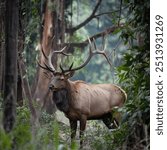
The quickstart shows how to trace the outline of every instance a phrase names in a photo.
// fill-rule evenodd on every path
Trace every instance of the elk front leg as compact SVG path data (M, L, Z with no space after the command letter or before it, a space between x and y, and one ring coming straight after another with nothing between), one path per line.
M71 143L73 141L76 135L77 123L77 121L75 120L70 120L70 124L71 132Z
M80 120L80 148L84 147L83 146L83 141L84 131L86 127L86 122L87 120L86 116L82 116Z

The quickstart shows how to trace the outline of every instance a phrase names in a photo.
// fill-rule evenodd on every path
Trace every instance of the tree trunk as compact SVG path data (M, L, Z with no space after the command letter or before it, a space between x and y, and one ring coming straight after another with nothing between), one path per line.
M55 33L55 21L57 17L55 11L50 8L50 7L55 5L53 0L53 2L49 1L51 0L46 0L46 1L43 6L43 10L44 10L43 14L41 32L40 46L40 50L43 49L44 53L48 56L50 52L53 48L53 43L57 43L56 38L57 40L57 36ZM40 68L38 68L37 77L37 81L35 91L33 97L33 99L37 101L41 106L47 110L47 112L51 113L55 111L55 106L52 101L50 96L48 86L50 79L45 76L44 74L44 70ZM44 55L43 57L41 50L40 53L39 63L43 65L44 62L47 63L47 59L46 61ZM48 73L49 75L49 72Z
M64 47L65 39L65 11L71 3L73 1L68 2L64 0L46 0L44 4L43 10L43 19L41 31L40 47L40 51L42 49L47 56L49 55L50 51L57 50L59 50ZM35 90L33 98L41 104L43 108L44 108L48 111L47 112L51 113L55 111L55 105L52 100L51 98L51 94L48 88L48 85L50 81L51 80L44 75L44 69L38 68L37 77L37 81ZM44 66L44 61L47 65L47 61L43 55L41 51L40 54L39 62ZM54 57L53 60L54 67L57 68L58 57ZM49 74L51 73L46 71L45 71Z
M5 62L4 58L5 44L5 0L1 0L0 5L0 21L1 19L0 24L0 95L2 94L3 96L4 83L3 78L4 80L4 60Z
M10 132L12 129L14 125L15 121L16 110L17 90L17 49L18 29L18 0L9 0L7 1L6 2L6 35L5 44L6 42L5 59L5 73L4 96L4 107L3 122L3 126L6 132Z
M28 100L28 104L30 109L31 115L31 123L33 127L37 124L35 123L38 123L37 113L33 104L31 92L29 84L26 76L26 72L25 68L26 68L24 64L24 62L21 56L20 55L18 62L19 69L20 73L21 86L23 93L23 98Z

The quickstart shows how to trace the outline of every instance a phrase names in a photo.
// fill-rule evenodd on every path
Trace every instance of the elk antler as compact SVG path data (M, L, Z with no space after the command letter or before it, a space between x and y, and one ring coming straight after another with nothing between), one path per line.
M62 69L63 73L73 71L79 70L80 69L87 65L91 59L93 55L100 54L101 54L105 57L107 61L110 65L111 67L111 62L110 62L108 57L107 56L105 52L105 41L103 40L105 40L103 36L103 39L102 50L97 49L94 38L92 43L88 37L88 40L90 45L89 48L89 55L85 62L79 66L75 68L72 68L73 62L72 64L68 70L64 70L62 67L61 65L61 71ZM93 46L95 50L93 52L92 48Z
M42 66L38 61L38 64L40 67L53 73L58 73L60 72L56 72L56 70L53 65L51 59L53 55L53 54L57 53L55 54L62 54L66 56L67 56L71 55L66 53L63 51L67 48L65 46L64 48L58 51L53 51L49 53L49 57L48 55L47 57L43 50L42 48L42 53L44 56L46 60L47 58L48 62L48 66L45 62L44 65L46 66Z
M88 37L89 45L90 43L89 50L89 55L85 62L79 66L75 68L71 68L73 67L73 62L71 65L69 68L70 69L64 70L62 66L60 65L61 72L63 73L69 72L71 71L75 71L80 69L87 65L91 59L93 55L100 54L101 54L105 57L107 61L110 65L111 67L111 62L110 62L108 57L107 56L105 52L105 39L103 36L102 46L101 48L102 50L97 49L97 47L95 43L95 42L94 38L92 43L91 41ZM49 56L46 56L43 50L42 51L42 52L44 56L48 61L48 65L45 63L44 62L45 67L38 63L41 68L51 71L53 73L60 73L60 72L56 72L56 70L52 64L51 59L54 53L58 54L62 54L66 56L67 56L71 55L66 53L63 51L67 48L65 47L59 51L56 51L50 52ZM92 48L93 46L95 50L93 52Z

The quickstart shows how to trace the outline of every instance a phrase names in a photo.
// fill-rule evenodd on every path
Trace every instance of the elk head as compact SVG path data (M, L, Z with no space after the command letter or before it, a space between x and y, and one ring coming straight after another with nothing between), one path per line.
M70 67L68 72L64 72L63 68L62 68L60 64L60 67L62 71L63 72L57 72L53 74L53 77L49 85L49 89L53 91L58 91L67 87L67 83L68 79L72 77L74 75L74 71L70 71L73 65L73 63Z
M75 71L79 70L87 65L91 59L93 55L100 54L102 54L106 59L110 65L111 67L111 64L105 52L105 50L104 39L103 41L102 50L97 49L94 39L93 38L93 42L92 43L88 37L89 45L89 55L87 59L86 59L84 63L79 66L75 68L73 68L73 62L71 65L69 68L69 69L64 70L62 66L61 65L59 66L61 70L60 72L56 71L56 70L53 66L52 61L51 63L51 59L54 53L55 54L62 54L66 56L67 56L71 55L64 52L66 48L65 46L62 50L58 51L56 51L50 52L49 56L46 56L42 49L42 52L44 56L48 61L48 66L45 62L44 65L46 66L43 66L39 64L40 67L51 72L52 72L53 76L51 81L49 85L49 89L53 91L58 91L67 87L67 83L69 78L70 78L74 75ZM96 50L91 50L94 49Z

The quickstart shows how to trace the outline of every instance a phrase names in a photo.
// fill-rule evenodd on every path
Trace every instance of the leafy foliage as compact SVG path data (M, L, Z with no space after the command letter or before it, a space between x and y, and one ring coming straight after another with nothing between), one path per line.
M55 120L55 119L54 115L50 115L44 112L41 114L40 121L40 126L35 127L35 134L32 133L32 127L30 123L30 112L27 106L22 106L24 107L18 107L17 110L17 118L15 127L12 132L9 133L9 134L4 131L2 127L0 127L0 149L7 150L15 149L18 150L35 150L39 149L44 150L48 149L49 150L56 150L61 149L66 150L70 148L67 145L66 141L60 138L60 129L63 130L61 126L61 129L58 124ZM71 150L76 150L77 146L74 142L71 146ZM2 113L1 111L0 114Z
M129 125L130 132L127 136L127 145L138 149L138 148L142 146L148 149L149 145L149 128L150 124L149 121L150 115L149 117L150 112L149 103L150 99L149 98L149 83L150 79L149 66L149 53L150 55L149 48L150 50L149 43L149 1L128 1L124 1L130 3L129 8L129 17L126 22L127 26L124 29L121 34L122 38L129 47L124 56L124 64L117 68L119 82L121 83L128 95L128 100L125 107L125 111L124 118ZM147 130L144 130L146 126ZM137 145L136 143L141 143ZM135 145L136 144L136 148Z
M32 84L34 76L36 72L36 62L38 54L37 48L37 44L39 41L40 22L40 15L41 3L43 3L39 0L32 0L28 1L24 0L20 2L20 18L20 26L23 38L22 40L24 41L23 45L24 47L23 51L24 61L26 62L27 68L27 75L29 79L30 84Z
M6 134L4 130L0 128L0 149L3 149L7 150L11 149L11 145L13 145L11 143L10 136Z
M111 133L99 130L95 132L99 133L93 141L94 141L93 147L96 149L124 149L122 148L131 149L149 149L149 131L150 125L149 118L150 120L149 91L149 83L150 79L149 66L149 53L150 55L149 48L150 50L149 43L149 1L133 1L129 0L125 2L125 6L128 2L128 17L126 20L123 30L119 30L115 33L121 33L121 37L127 47L126 51L123 58L123 64L117 68L117 81L121 84L123 89L127 92L128 99L125 105L122 110L123 115L122 118L122 123L119 129Z
M108 129L106 130L102 129L104 130L99 130L100 135L99 133L94 140L93 145L92 143L92 148L97 150L101 150L101 149L105 150L112 149L110 150L120 149L122 148L122 144L125 140L126 137L124 136L129 132L128 128L126 124L124 124L120 129L113 131L108 131Z

